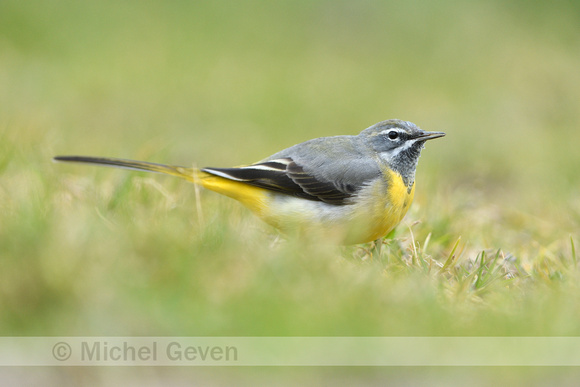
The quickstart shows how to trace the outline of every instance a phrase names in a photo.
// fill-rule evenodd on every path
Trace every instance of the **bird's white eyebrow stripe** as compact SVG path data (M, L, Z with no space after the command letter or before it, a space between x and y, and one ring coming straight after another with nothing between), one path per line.
M378 133L381 135L386 134L387 134L392 131L395 131L399 133L406 133L406 131L402 129L398 128L391 128L384 130Z

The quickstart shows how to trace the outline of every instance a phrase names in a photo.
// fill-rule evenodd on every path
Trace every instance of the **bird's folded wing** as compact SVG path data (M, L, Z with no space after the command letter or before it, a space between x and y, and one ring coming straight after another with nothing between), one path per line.
M247 166L232 168L204 168L202 171L215 175L273 191L306 199L325 202L331 204L339 205L346 204L346 200L356 193L355 187L326 179L323 179L305 171L303 167L289 157L261 162Z

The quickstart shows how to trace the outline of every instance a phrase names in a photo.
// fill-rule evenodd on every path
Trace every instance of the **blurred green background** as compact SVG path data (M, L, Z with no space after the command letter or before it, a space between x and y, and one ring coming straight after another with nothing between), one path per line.
M580 243L580 151L580 1L249 1L32 1L0 0L0 334L4 335L167 335L171 336L318 335L576 335L580 333L580 293L571 240ZM419 163L415 204L383 255L369 259L361 248L306 247L290 242L273 248L270 230L232 201L204 191L199 199L189 184L166 177L106 169L52 164L50 158L57 154L103 155L185 165L228 166L256 161L286 147L314 137L356 133L379 121L392 118L413 121L425 130L447 131L447 137L428 144ZM457 279L412 264L413 236L426 261L444 262L460 236L458 263L468 271L480 251L501 249L518 271L509 283L505 275L484 293ZM515 370L514 375L542 381L541 374ZM198 198L204 206L203 215L195 209Z

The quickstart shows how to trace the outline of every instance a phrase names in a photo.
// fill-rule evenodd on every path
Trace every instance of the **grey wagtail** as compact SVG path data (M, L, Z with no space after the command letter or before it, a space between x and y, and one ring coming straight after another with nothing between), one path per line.
M338 238L339 243L352 244L373 241L391 232L404 217L414 197L416 167L421 151L426 141L444 136L444 132L426 132L410 122L399 120L387 120L369 127L356 136L350 135L317 138L292 146L254 164L231 168L191 168L112 158L77 156L56 156L55 161L88 163L161 173L177 176L239 201L266 222L283 231L288 231L294 228L329 231Z

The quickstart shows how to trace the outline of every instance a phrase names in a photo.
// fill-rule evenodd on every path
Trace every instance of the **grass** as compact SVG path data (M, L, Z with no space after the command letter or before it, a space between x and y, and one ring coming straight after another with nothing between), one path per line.
M202 193L203 217L196 211L194 189L185 182L146 174L47 164L39 157L40 172L30 168L26 174L6 171L5 175L17 190L5 204L4 217L11 230L3 239L5 274L9 280L3 282L7 314L3 315L5 332L38 335L121 335L125 334L208 335L576 335L578 330L575 318L578 271L573 236L567 235L545 247L530 239L530 244L503 248L478 245L450 229L454 212L433 213L432 220L415 220L422 212L417 205L392 237L384 239L382 246L368 245L342 248L294 240L275 243L276 234L236 203L207 192ZM483 230L498 224L494 217L480 223ZM145 325L140 322L145 312L150 317ZM515 233L505 222L503 228Z
M434 6L421 3L246 2L238 7L217 3L154 3L102 1L88 6L66 1L22 3L8 0L0 4L0 252L0 330L2 335L156 335L445 336L468 335L564 336L580 334L579 269L576 249L580 236L579 116L576 101L580 100L577 5L563 2L557 6L523 2L441 2ZM313 137L354 133L387 118L409 119L427 130L444 130L448 137L428 144L419 163L415 203L399 228L380 245L338 247L295 240L275 243L276 233L236 203L209 192L196 193L191 184L161 176L50 163L55 154L103 155L188 165L228 166L256 161L283 148Z

